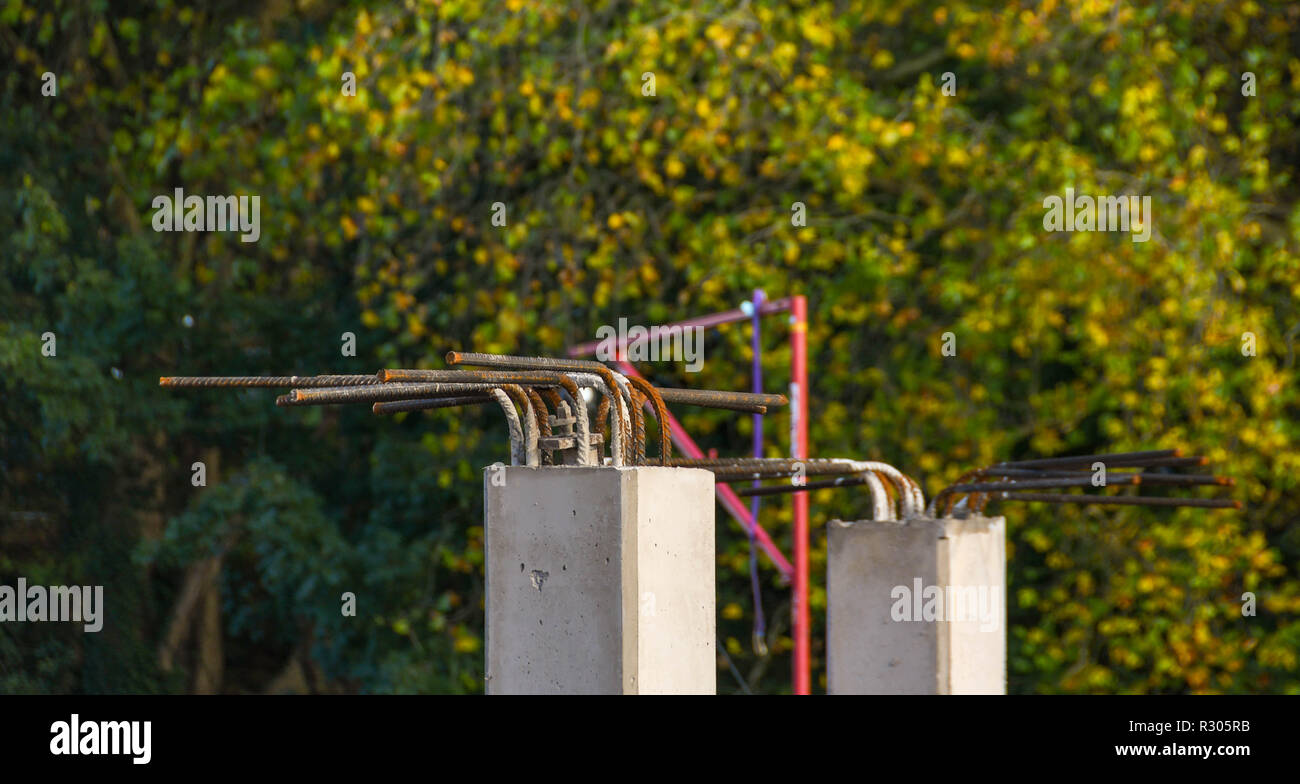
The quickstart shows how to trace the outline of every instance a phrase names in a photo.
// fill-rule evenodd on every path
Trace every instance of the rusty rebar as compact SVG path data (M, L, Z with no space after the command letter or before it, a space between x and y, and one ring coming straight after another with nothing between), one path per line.
M679 467L718 468L737 469L751 467L776 470L780 469L793 470L802 467L810 472L813 466L841 466L852 461L836 458L764 458L742 457L721 457L719 458L672 458L667 462L671 466Z
M751 458L733 463L715 463L708 459L698 461L673 459L670 464L676 467L691 467L709 470L714 473L716 482L735 483L757 479L772 479L803 475L809 476L824 475L842 475L859 473L864 469L853 461L828 459L800 461L780 458L766 459L755 459Z
M302 388L352 386L380 383L377 377L370 375L316 375L314 376L186 376L160 377L159 385L163 387L178 388L281 388L285 387Z
M636 465L634 443L637 429L635 412L636 408L633 397L633 388L624 375L615 371L610 371L609 376L618 395L619 417L624 438L623 451L624 456L632 465Z
M666 403L681 403L706 407L739 410L754 413L766 413L766 408L759 412L756 407L788 404L788 399L783 395L775 394L655 387ZM603 363L589 360L574 360L543 357L529 357L452 351L447 353L447 363L455 365L462 364L486 367L557 370L568 370L596 372L600 369L609 370Z
M671 458L671 435L667 409L664 399L656 388L649 382L642 378L631 376L627 378L630 383L648 397L654 409L660 432L659 444L660 454L660 465L667 465L667 461Z
M786 396L776 394L756 393L661 387L656 388L665 402L762 414L767 412L767 407L788 404Z
M378 372L375 376L384 383L427 383L432 382L455 383L503 383L530 384L545 383L549 385L561 384L563 377L562 373L547 371L511 370L488 370L464 368L454 369L385 369Z
M714 472L716 482L734 483L756 479L769 479L801 475L860 475L871 491L876 518L883 520L898 520L893 511L893 502L897 500L903 520L921 514L925 509L924 495L916 482L891 465L876 461L865 461L841 458L745 458L675 459L669 462L674 466L703 468Z
M1110 496L1075 494L1024 493L999 492L991 494L993 500L1009 500L1054 503L1069 503L1089 505L1120 505L1241 509L1242 505L1239 501L1227 499L1177 498L1140 496Z
M375 402L372 406L372 413L379 415L386 415L423 410L428 410L473 405L480 405L494 402L492 397L487 394L479 395L391 401L383 402Z
M1107 472L1106 477L1107 481L1129 477L1141 477L1144 484L1185 485L1221 485L1232 486L1236 481L1231 477L1219 475L1193 474L1184 474L1153 472L1128 473L1124 472ZM1029 479L1072 478L1090 476L1093 472L1089 470L1076 470L990 469L982 469L974 473L980 477L991 478Z
M1106 478L1107 484L1146 484L1167 486L1232 485L1234 481L1227 477L1198 474L1179 474L1149 471L1125 472L1110 472L1111 468L1167 468L1205 466L1209 461L1203 456L1184 456L1180 449L1161 449L1097 454L1001 462L965 473L953 484L937 493L929 507L931 513L950 514L959 494L969 494L968 503L975 510L981 510L988 501L991 488L1042 488L1091 485L1090 471L1095 463L1102 463L1108 471ZM979 488L972 479L1011 479L1008 483L990 482ZM1065 483L1049 484L1046 480L1060 480Z
M1077 466L1089 467L1097 461L1109 466L1167 465L1162 462L1153 462L1172 458L1176 459L1183 457L1180 449L1166 449L1164 450L1149 450L1037 459L1018 461L1006 461L990 466L991 469L1012 468L1065 468Z
M807 459L791 458L720 457L708 458L688 458L676 457L669 460L669 465L680 467L702 467L747 465L751 464L764 465L792 465L796 463L811 463L824 461L824 458L811 458Z
M523 390L528 397L532 407L535 423L539 434L539 438L543 436L548 437L552 434L549 421L549 412L540 394L532 386L524 386ZM540 465L552 465L551 453L547 451L540 451Z
M633 433L634 465L644 465L646 460L646 447L645 414L644 408L645 398L636 386L632 386L630 391L631 395L631 407L633 423Z
M1145 472L1141 474L1144 485L1206 485L1235 486L1235 479L1229 476L1215 475L1183 474Z
M540 464L540 458L539 435L534 413L529 397L522 386L515 384L495 384L510 397L519 409L521 422L525 440L525 466L536 466Z
M612 371L602 363L584 360L565 360L541 357L528 357L449 351L446 356L446 360L449 365L472 365L484 367L549 370L558 372L571 371L594 373L601 377L615 398L614 406L621 418L626 418L626 413L623 407L623 401L619 396L619 386Z
M1044 489L1074 487L1136 486L1144 483L1144 476L1136 474L1120 476L1107 475L1105 484L1095 486L1091 477L1024 479L1016 479L1005 482L990 482L955 484L946 489L951 493L983 493L1007 490L1028 489Z
M580 388L591 389L599 394L600 400L597 423L604 443L610 445L610 458L613 465L619 466L624 465L630 449L624 449L627 428L616 410L611 407L611 397L618 393L609 386L600 374L582 371L565 372ZM577 410L585 413L585 398L577 398L584 402L583 406Z
M478 392L503 385L477 382L473 383L378 383L370 385L322 388L296 389L276 400L278 405L328 405L354 403L364 403L461 395L471 392Z
M597 425L604 441L610 444L609 425L608 419L610 403L608 395L601 394L597 409Z
M518 414L508 394L499 387L491 387L488 392L498 404L506 416L511 448L511 459L512 465L523 465L527 463L527 455L524 443L524 437Z
M738 496L763 496L792 493L839 487L862 485L871 482L866 474L840 476L829 480L824 480L796 485L792 484L768 485L764 486L743 488L735 491Z

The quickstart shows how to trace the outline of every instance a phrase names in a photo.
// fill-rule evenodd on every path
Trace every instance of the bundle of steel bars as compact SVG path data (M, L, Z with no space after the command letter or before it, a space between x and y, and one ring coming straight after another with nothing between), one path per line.
M623 375L596 361L448 352L447 364L490 369L387 369L371 375L160 377L160 386L180 388L288 388L288 392L276 398L276 405L288 407L369 403L376 415L496 403L506 416L511 442L511 461L518 465L553 464L562 448L578 466L603 463L603 444L609 444L611 465L646 465L646 425L643 407L651 406L659 425L660 464L669 465L671 450L667 405L671 403L765 414L768 406L787 404L783 395L655 387L644 379ZM592 390L601 396L597 412L597 433L592 433L583 390Z
M1117 505L1217 508L1241 508L1240 502L1231 499L1178 496L1124 495L1087 492L1112 487L1147 487L1180 488L1199 486L1225 487L1235 484L1231 477L1198 473L1177 473L1173 469L1205 466L1208 462L1204 456L1184 456L1177 448L1003 462L967 473L956 483L945 488L932 499L929 512L950 515L956 507L978 513L991 501L1014 501L1065 504ZM1084 492L1064 492L1076 488Z
M949 516L954 510L980 512L991 501L1031 501L1053 503L1226 508L1241 508L1239 501L1215 498L1063 492L1074 488L1231 486L1233 479L1210 474L1176 473L1174 469L1206 465L1205 457L1185 457L1176 449L1100 454L1006 462L971 471L926 503L918 483L886 463L845 459L724 458L672 459L668 403L759 413L788 401L782 395L655 387L639 377L624 375L596 361L453 352L447 354L448 369L386 369L370 375L163 377L160 386L186 388L289 388L275 403L288 407L369 403L375 415L496 403L504 411L510 435L512 464L537 466L555 464L596 465L605 463L604 445L610 445L609 465L646 465L646 408L652 409L659 426L659 465L703 468L713 472L718 482L739 483L765 479L793 480L739 490L739 495L766 495L865 485L870 490L875 520L903 520L921 514ZM594 433L588 415L585 390L600 394ZM807 475L832 478L808 482Z
M886 463L846 459L718 458L692 460L671 459L669 465L710 469L719 483L748 483L754 480L779 479L784 481L737 490L738 496L771 495L867 485L873 500L873 519L880 521L906 519L923 513L931 517L982 511L989 501L1035 501L1051 503L1215 508L1242 508L1237 500L1213 498L1066 492L1074 488L1139 487L1177 488L1199 486L1227 487L1235 484L1229 476L1176 472L1172 469L1206 465L1205 457L1184 457L1179 450L1149 450L1006 462L969 472L956 483L944 489L926 506L919 484ZM811 476L831 478L808 481Z
M743 496L768 495L803 492L811 490L866 485L872 498L874 519L885 521L911 518L924 512L925 502L919 484L888 463L838 458L747 458L671 459L669 465L701 468L712 471L717 482L739 483L765 479L790 479L785 482L741 489L736 494ZM807 476L833 476L833 479L808 482Z

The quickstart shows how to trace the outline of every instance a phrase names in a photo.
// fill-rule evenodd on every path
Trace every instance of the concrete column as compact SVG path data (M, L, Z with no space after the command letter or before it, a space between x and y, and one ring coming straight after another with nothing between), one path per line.
M498 466L485 468L486 610L487 693L576 694L716 693L716 658L714 484L711 471L647 466L552 467Z
M1005 694L1006 687L1005 518L974 517L966 519L915 519L904 522L832 521L828 529L828 692L835 694Z

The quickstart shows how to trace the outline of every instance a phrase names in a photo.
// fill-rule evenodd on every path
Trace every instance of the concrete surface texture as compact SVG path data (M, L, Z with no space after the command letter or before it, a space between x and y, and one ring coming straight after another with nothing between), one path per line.
M716 693L716 661L714 488L712 472L696 469L653 467L510 467L485 472L485 527L487 570L487 693L496 694Z
M905 522L833 521L828 528L827 621L828 691L833 694L1005 694L1006 638L1005 519L977 517L967 519L913 519Z

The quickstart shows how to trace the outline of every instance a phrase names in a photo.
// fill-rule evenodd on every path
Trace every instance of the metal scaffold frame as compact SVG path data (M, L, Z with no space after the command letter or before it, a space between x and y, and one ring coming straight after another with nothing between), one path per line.
M768 557L792 589L793 690L796 695L811 695L811 639L809 603L809 498L806 492L793 493L793 560L787 558L758 521L758 494L751 494L751 508L747 509L740 496L725 482L717 482L716 491L719 502ZM759 339L760 320L764 316L789 314L791 359L790 409L791 413L790 459L801 460L808 458L807 304L805 296L797 295L774 300L767 300L761 290L755 290L752 300L744 307L710 314L665 325L661 329L711 328L748 320L753 328L753 393L762 393L762 360ZM672 414L666 413L672 443L689 459L704 459L706 455ZM638 340L618 343L617 371L630 378L641 378L640 374L627 359L627 348ZM566 353L573 358L595 355L602 342L593 341L571 346ZM754 458L761 458L763 445L763 415L754 413Z

